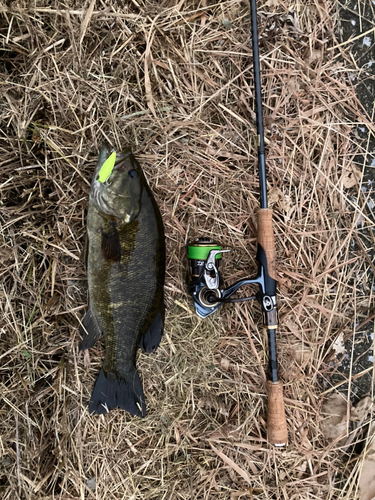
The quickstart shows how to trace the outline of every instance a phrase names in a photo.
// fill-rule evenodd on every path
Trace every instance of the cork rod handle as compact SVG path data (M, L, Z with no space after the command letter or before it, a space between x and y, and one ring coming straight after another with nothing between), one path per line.
M273 230L272 223L272 209L260 209L258 213L258 243L261 245L265 252L267 260L268 275L276 281L276 260L275 243Z
M288 438L288 434L285 413L282 385L280 381L276 382L267 381L268 397L268 405L267 428L268 439L269 443L277 447L280 447L286 445Z

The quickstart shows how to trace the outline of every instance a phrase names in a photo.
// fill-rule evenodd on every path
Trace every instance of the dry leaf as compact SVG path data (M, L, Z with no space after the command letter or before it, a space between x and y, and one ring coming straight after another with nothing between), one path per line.
M95 477L91 477L93 478L87 480L86 482L86 486L90 489L94 491L96 490L96 479Z
M360 184L362 177L362 171L359 169L353 164L350 164L343 172L343 174L342 179L344 188L348 189Z
M12 257L14 254L14 249L11 248L5 245L0 248L0 258L2 262L5 262L12 259Z
M221 367L223 370L224 371L228 371L230 367L230 361L228 359L224 358L222 358L221 361Z
M280 195L281 191L280 189L276 187L273 187L269 190L268 195L268 199L269 205L271 205L277 203L279 200Z
M152 24L147 40L145 53L144 60L144 80L146 99L147 104L155 119L161 128L162 128L161 124L156 114L154 106L154 101L152 91L151 82L149 74L149 63L152 59L151 52L151 46L154 38L155 32L152 31L154 24L158 16L157 15Z
M301 86L299 80L296 78L290 78L290 80L288 82L288 87L291 92L291 93L296 94L299 92Z
M198 403L198 407L200 408L204 408L218 412L223 415L227 417L229 416L229 409L218 399L217 399L210 397L207 397L199 399Z
M311 349L307 346L301 343L301 344L294 346L293 345L294 351L295 359L298 364L301 365L305 365L309 362L311 361L312 354Z
M87 11L84 19L81 25L81 32L80 43L82 43L93 13L96 1L97 0L92 0L90 5Z
M343 337L344 339L344 334L342 331L338 336L336 340L333 342L332 347L336 354L336 356L346 353L346 348L345 350L344 342Z
M287 474L285 470L280 470L279 473L279 479L280 481L284 481L284 480L287 476Z
M247 483L251 484L250 478L247 472L240 468L236 463L223 453L221 452L210 443L211 446L213 450L229 467L240 475Z
M300 365L304 365L310 361L312 356L312 352L310 347L304 343L300 341L293 341L291 347L292 351L292 355L295 361ZM289 319L287 327L294 333L294 329L291 329L292 323ZM297 329L297 325L293 325L296 327Z
M89 349L85 349L83 352L83 358L84 368L86 368L90 367L90 358Z
M278 0L267 0L267 2L265 4L266 6L271 7L277 7L279 3Z
M181 435L177 425L175 425L174 428L175 435L175 439L177 444L180 444L181 440Z
M375 497L375 435L371 437L373 438L372 444L366 456L362 466L359 481L359 490L360 494L359 496L360 500L373 500Z
M278 207L277 208L286 212L289 212L291 205L290 201L289 201L287 196L285 196L283 192L277 187L272 187L268 195L268 201L270 206L274 204Z
M308 58L309 64L313 63L314 62L319 59L322 59L322 54L321 50L313 49L312 49Z
M292 333L296 334L297 337L300 337L300 329L296 323L289 318L285 318L287 319L284 319L283 325L287 327Z
M358 422L365 418L372 405L372 399L368 396L366 396L358 402L355 406L351 408L350 416L350 420L356 422Z
M312 450L313 447L308 439L308 434L309 430L308 426L302 426L299 430L300 440L301 446L308 450Z
M242 497L246 496L246 498L250 498L249 497L250 492L248 491L237 491L235 492L231 492L230 500L236 500Z
M327 439L335 439L342 435L344 436L347 430L347 413L348 403L344 394L338 393L332 393L326 400L322 407L322 420L320 423L320 427L323 434Z
M307 468L307 461L304 461L304 462L295 468L298 471L304 473L302 472L306 472Z

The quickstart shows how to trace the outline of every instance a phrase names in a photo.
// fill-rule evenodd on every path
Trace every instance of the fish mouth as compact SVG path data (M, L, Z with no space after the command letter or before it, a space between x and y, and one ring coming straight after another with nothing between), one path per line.
M95 169L92 185L94 184L98 176L102 166L112 153L116 150L107 146L102 146L99 156L99 160ZM133 154L130 148L126 148L121 152L116 154L116 159L115 164L112 171L118 170L122 163Z
M120 153L116 153L116 157L115 168L118 167L118 163L122 162L130 156L133 155L129 147L128 150L126 150Z
M131 154L132 154L130 148L129 151L124 152L117 154L116 152L116 159L115 164L112 171L113 172L119 169L123 164L126 159L128 159Z

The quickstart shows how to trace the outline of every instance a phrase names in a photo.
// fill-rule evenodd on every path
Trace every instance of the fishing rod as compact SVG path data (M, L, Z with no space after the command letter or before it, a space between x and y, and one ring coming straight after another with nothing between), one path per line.
M198 238L187 245L188 269L188 289L193 299L197 315L204 318L215 312L223 303L240 302L251 300L257 300L262 309L263 317L263 329L268 338L269 356L269 379L267 383L268 400L267 431L269 443L275 446L284 446L288 438L284 405L282 384L278 377L278 369L276 345L276 333L278 326L278 319L276 289L276 256L274 236L272 222L272 209L268 209L267 196L265 148L262 110L259 47L258 34L256 0L250 0L251 25L256 111L258 162L260 194L260 209L258 213L257 254L258 275L254 278L240 280L226 288L219 269L222 254L230 250L222 250L221 246L209 238ZM230 298L241 286L257 283L259 290L256 295L243 298Z

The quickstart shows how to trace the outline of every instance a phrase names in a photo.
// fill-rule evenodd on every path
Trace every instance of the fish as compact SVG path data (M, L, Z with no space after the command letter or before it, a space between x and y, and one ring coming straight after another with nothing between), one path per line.
M117 407L139 417L145 417L146 411L144 391L136 366L138 346L146 353L154 352L161 341L164 325L165 236L161 214L141 167L129 147L118 154L105 145L101 150L91 185L87 218L86 266L88 283L89 305L80 327L81 339L79 350L91 349L103 334L105 343L105 359L93 389L89 406L89 414L104 414Z

